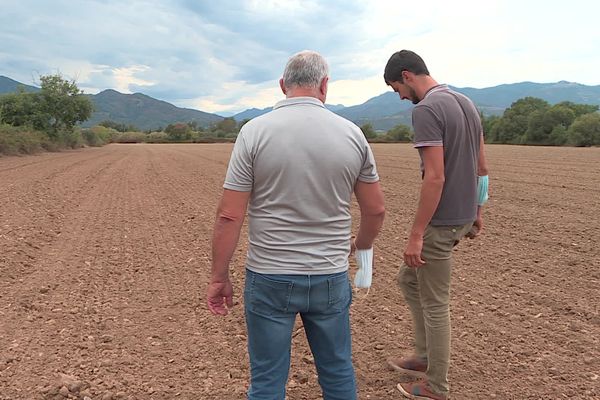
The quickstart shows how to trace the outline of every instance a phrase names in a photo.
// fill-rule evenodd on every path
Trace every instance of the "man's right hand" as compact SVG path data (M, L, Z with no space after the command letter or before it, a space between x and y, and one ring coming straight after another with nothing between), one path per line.
M422 259L423 239L423 235L415 235L411 233L404 252L403 257L404 262L408 267L417 268L423 266L426 262Z
M207 302L210 312L215 315L227 315L229 308L233 307L233 290L231 282L227 278L227 281L221 282L211 282L207 289Z

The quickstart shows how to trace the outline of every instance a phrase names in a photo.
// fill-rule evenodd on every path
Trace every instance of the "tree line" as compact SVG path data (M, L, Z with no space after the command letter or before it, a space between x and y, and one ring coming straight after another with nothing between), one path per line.
M533 97L526 97L516 101L500 116L481 117L487 143L523 144L534 145L554 145L593 146L600 145L600 116L598 105L578 104L566 101L553 105L542 99Z
M227 142L234 142L241 128L248 120L237 122L234 118L228 117L207 127L200 126L196 121L172 123L164 127L160 127L154 130L141 131L134 127L108 120L102 122L96 126L82 131L91 131L98 136L109 137L109 142L120 143L204 143Z
M232 118L226 118L208 127L202 127L195 121L170 124L163 128L142 132L133 125L107 120L91 128L81 128L77 125L88 119L93 111L92 101L80 91L75 82L67 80L58 75L40 76L41 88L39 92L26 92L21 88L17 92L0 96L0 154L30 153L42 150L54 151L63 148L74 148L86 145L99 146L109 143L136 143L140 142L157 143L182 142L194 143L213 142L234 142L242 126L249 120L238 122ZM500 116L482 116L482 123L487 143L590 146L600 145L600 116L598 105L578 104L566 101L553 105L539 98L526 97L516 101ZM410 127L400 124L384 132L377 132L369 122L359 127L370 142L410 142L414 136Z

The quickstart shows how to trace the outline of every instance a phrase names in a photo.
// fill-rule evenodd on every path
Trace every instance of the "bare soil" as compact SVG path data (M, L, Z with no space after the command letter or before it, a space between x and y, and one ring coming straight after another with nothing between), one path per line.
M247 235L243 235L231 268L238 303L227 317L210 316L203 301L210 265L210 242L214 215L231 149L229 144L206 145L120 145L33 156L0 158L0 399L243 399L249 375L241 294ZM487 206L484 233L478 239L462 241L456 250L451 303L453 343L450 377L454 399L600 399L600 148L568 148L488 146L491 199ZM388 217L375 249L376 261L372 287L368 295L357 291L352 308L354 358L361 399L400 399L395 387L402 377L387 367L386 358L411 352L411 316L396 285L396 276L417 200L420 177L416 152L408 145L375 144L374 149L386 197ZM312 358L299 323L295 337L287 398L293 400L321 398Z

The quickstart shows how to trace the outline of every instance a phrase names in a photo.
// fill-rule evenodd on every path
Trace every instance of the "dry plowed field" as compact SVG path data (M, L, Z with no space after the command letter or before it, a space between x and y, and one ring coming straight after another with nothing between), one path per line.
M247 234L243 234L231 267L237 304L227 317L210 316L203 300L210 266L210 242L214 214L232 145L208 145L117 145L33 156L0 158L0 399L232 399L243 399L249 375L241 294ZM456 250L451 304L453 344L450 376L454 399L600 399L600 149L488 146L491 181L484 236L461 242ZM396 284L396 276L417 199L420 178L417 154L408 144L373 146L386 196L387 220L375 247L376 262L371 293L357 292L352 307L354 358L361 399L397 399L396 383L403 377L386 367L386 357L408 353L411 348L411 317ZM293 400L321 398L312 359L298 322L287 394Z

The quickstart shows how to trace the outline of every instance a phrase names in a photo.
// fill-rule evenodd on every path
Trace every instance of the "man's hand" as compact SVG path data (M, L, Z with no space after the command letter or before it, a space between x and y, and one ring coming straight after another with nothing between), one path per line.
M478 231L478 234L482 231L484 226L483 219L481 216L482 215L479 215L474 223L474 226L476 226Z
M357 249L356 250L355 238L354 234L351 238L350 243L350 251L349 256L353 256L355 253Z
M227 315L229 308L233 307L233 288L228 278L225 282L211 282L207 289L207 302L210 312L215 315Z
M403 255L405 264L410 267L420 267L425 264L425 261L421 258L421 254L423 246L423 236L410 235L406 248Z
M483 228L483 220L480 216L474 223L472 227L466 235L467 238L472 239L473 239L480 235Z
M482 215L482 208L483 207L479 206L477 212L477 216L472 228L470 230L465 236L470 239L473 239L481 234L484 225Z

